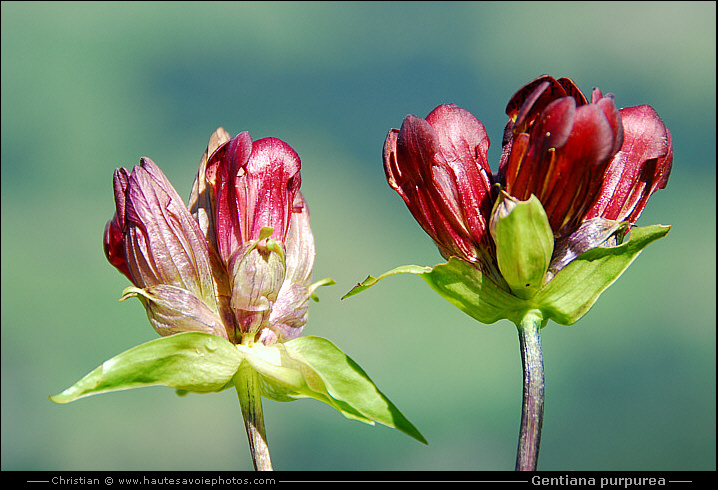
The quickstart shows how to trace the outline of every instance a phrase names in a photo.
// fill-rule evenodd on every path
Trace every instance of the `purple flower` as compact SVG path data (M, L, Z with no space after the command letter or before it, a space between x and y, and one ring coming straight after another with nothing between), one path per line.
M105 228L104 245L108 260L136 285L128 291L142 300L152 324L161 336L194 329L221 336L235 343L260 341L267 345L299 337L306 323L310 279L314 256L314 246L306 203L300 192L300 159L290 146L277 138L266 138L253 142L247 131L232 139L221 127L213 134L201 163L188 209L157 165L145 157L134 170L116 169L114 177L116 213Z

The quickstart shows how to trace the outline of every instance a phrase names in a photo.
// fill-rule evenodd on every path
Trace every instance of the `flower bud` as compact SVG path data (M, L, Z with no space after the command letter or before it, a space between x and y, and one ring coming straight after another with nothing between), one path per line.
M289 145L275 137L253 141L246 131L233 138L221 127L212 136L202 157L187 208L159 168L146 157L134 170L117 169L114 176L116 212L105 228L104 245L108 260L137 286L127 290L123 299L136 295L144 305L151 323L161 336L184 331L199 331L221 336L235 344L261 342L268 345L297 338L306 324L308 301L312 293L309 284L314 258L314 242L309 223L309 211L299 189L301 181L299 157Z
M285 256L282 243L269 239L253 240L239 250L230 258L229 269L232 280L231 288L232 292L231 301L231 307L235 313L239 328L242 336L248 335L250 339L268 324L273 305L276 301L285 276Z
M151 323L157 332L164 335L190 330L207 332L228 338L227 331L217 318L219 314L208 248L204 234L175 190L159 168L149 158L142 158L141 163L130 172L123 168L117 169L114 175L116 212L105 228L104 245L108 260L137 286L131 291L142 300Z
M216 240L214 257L224 264L226 281L220 267L214 274L223 277L217 284L227 286L225 298L220 292L220 302L232 310L235 342L261 342L268 345L293 339L300 335L307 320L307 308L310 295L309 283L314 257L314 245L307 206L299 190L301 181L299 156L288 144L276 138L265 138L253 142L249 134L245 132L218 146L206 161L205 185L212 195L209 202L210 229L214 229ZM225 137L220 134L215 140L220 141Z
M406 116L400 130L394 129L389 131L383 149L384 167L388 182L401 196L414 217L435 242L445 257L457 256L469 261L486 265L486 252L491 246L487 230L487 217L491 209L491 175L487 159L489 140L483 124L467 111L455 105L443 105L436 108L424 119L412 115Z
M214 288L206 240L198 225L177 193L156 164L147 158L142 158L141 163L130 172L123 168L115 170L114 181L116 213L105 229L105 250L109 261L129 277L134 284L141 288L164 284L186 289L216 310Z
M498 268L515 296L529 300L544 284L545 278L551 259L554 243L552 230L543 207L534 194L526 201L519 201L502 190L492 212L490 223L490 231L496 245Z

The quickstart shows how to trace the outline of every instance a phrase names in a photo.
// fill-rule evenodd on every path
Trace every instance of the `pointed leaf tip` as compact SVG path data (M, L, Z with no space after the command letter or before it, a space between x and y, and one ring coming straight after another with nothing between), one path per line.
M364 291L375 284L378 280L373 276L369 275L365 280L359 283L343 296L339 299L343 300L350 297L360 293Z
M401 266L386 272L377 277L369 275L363 282L359 283L341 298L342 300L360 293L373 286L381 280L387 277L398 274L405 273L419 274L420 275L431 271L432 267L428 267L413 265L404 265L406 266Z
M429 444L421 433L379 389L362 368L352 359L326 338L311 337L301 337L290 342L289 347L292 357L311 367L321 378L330 396L347 404L363 415L372 420L401 431L424 444Z

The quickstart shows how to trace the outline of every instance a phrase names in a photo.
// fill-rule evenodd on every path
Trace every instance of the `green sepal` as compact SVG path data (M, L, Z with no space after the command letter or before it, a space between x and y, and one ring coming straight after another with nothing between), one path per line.
M247 361L260 375L260 388L262 396L277 401L291 401L301 398L313 398L328 404L348 418L374 425L375 421L387 426L396 428L423 443L427 443L424 437L385 395L380 391L361 367L328 340L320 337L307 336L269 346L257 343L251 346L238 345L237 347Z
M419 275L437 292L448 301L481 323L490 324L502 319L507 319L518 325L528 311L537 309L542 312L544 327L549 318L562 325L573 324L586 313L599 297L625 270L647 245L667 234L671 226L655 225L632 229L630 239L615 247L597 247L584 253L560 270L556 276L530 299L519 298L499 286L471 264L452 256L447 263L439 264L432 268L412 265L399 267L377 277L370 276L347 293L343 299L364 291L386 277L401 273L411 273Z
M61 393L49 398L54 402L65 403L96 394L148 386L162 385L174 388L180 393L190 392L201 393L221 391L231 385L231 380L242 361L242 356L233 344L218 336L196 332L185 332L153 340L130 349L106 361L75 384Z

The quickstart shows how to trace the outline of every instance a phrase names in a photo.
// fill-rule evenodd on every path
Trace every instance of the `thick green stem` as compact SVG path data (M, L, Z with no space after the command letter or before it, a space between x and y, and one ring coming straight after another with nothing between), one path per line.
M239 400L243 417L255 470L262 471L269 471L273 470L266 438L261 400L259 389L259 375L247 362L243 362L233 379Z
M536 470L538 458L543 418L544 404L544 370L540 334L540 330L543 318L540 311L532 310L526 314L518 327L523 370L523 398L521 424L516 463L516 471L532 471Z

